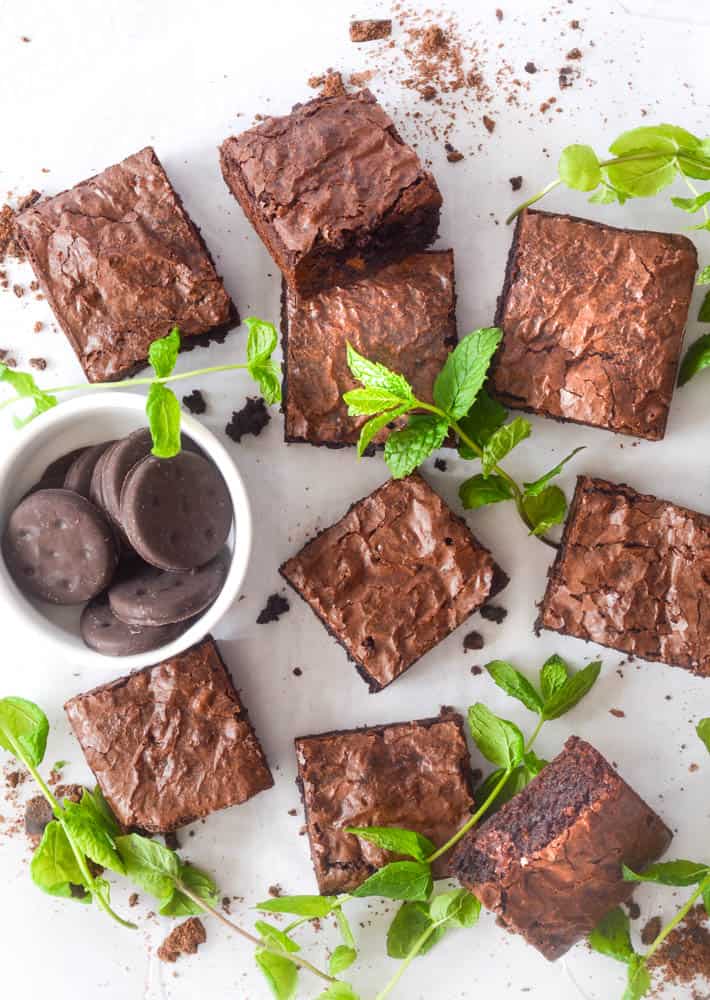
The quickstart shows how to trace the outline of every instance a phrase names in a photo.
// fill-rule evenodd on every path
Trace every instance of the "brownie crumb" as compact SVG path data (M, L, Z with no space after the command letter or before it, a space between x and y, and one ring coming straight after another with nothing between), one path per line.
M173 929L160 946L157 953L159 959L164 962L174 963L182 954L195 954L199 946L206 941L206 933L202 921L196 917L191 917Z
M495 12L496 17L498 21L502 21L504 16L503 11L502 9L498 8L497 8Z
M6 784L9 788L14 789L25 780L25 774L20 771L12 771L6 774L5 779Z
M242 437L248 434L258 436L270 421L271 417L263 399L259 397L249 397L241 410L233 412L231 419L224 430L227 436L237 443L241 442Z
M20 298L24 296L24 288L18 284L14 284L12 288L13 292L16 297Z
M437 458L434 462L434 467L439 471L443 472L447 471L447 464L446 460L441 458Z
M39 843L44 833L45 828L54 819L52 808L42 794L29 799L25 805L24 826L27 835L33 843Z
M30 367L36 370L40 371L44 371L47 367L47 361L42 357L35 357L29 359L29 363Z
M423 32L421 43L421 49L424 54L429 55L433 55L443 49L448 47L447 35L439 25L430 25Z
M171 831L164 834L165 845L171 850L175 851L179 850L181 845L176 832Z
M487 131L491 134L494 132L496 125L496 121L487 115L483 115L482 120L485 127Z
M698 906L689 912L684 921L670 933L661 947L649 961L649 968L659 972L662 976L664 983L690 985L699 980L705 983L710 981L710 931L707 914L702 906ZM696 992L695 996L701 1000L701 996Z
M197 389L184 396L182 400L185 407L193 414L201 414L206 413L207 405L201 390Z
M288 810L288 815L291 816L297 816L298 814L298 810L294 808Z
M294 676L299 677L301 677L303 673L302 669L299 667L295 667L292 672Z
M426 101L430 101L434 99L437 95L437 89L433 86L431 84L427 84L421 89L420 93L422 98Z
M471 674L474 676L480 676L483 672L483 671L482 667L478 665L475 665L471 667Z
M513 191L516 192L520 190L522 186L523 182L523 177L519 175L509 178L510 185Z
M260 612L256 620L257 624L265 624L279 620L280 616L284 614L290 610L289 600L280 594L274 593L267 598L267 602L265 606Z
M489 604L481 607L480 612L481 617L496 624L500 624L504 621L508 614L507 609L503 608L502 606Z
M356 43L360 43L384 39L390 36L392 31L392 21L388 19L369 19L365 20L352 21L349 28L350 40Z
M40 321L36 321L33 327L33 331L36 333L40 333L43 328L44 324Z
M655 916L647 921L641 931L641 940L644 945L651 945L662 929L662 920L660 916Z
M569 22L569 27L574 30L579 30L581 26L579 20L575 19L574 19Z
M39 191L33 190L19 201L15 209L9 203L4 205L0 209L0 261L10 258L20 261L26 260L24 250L17 237L15 226L16 215L33 204L40 196Z
M582 53L580 49L574 46L566 55L566 59L571 60L580 60L582 57Z
M129 907L133 908L137 905L139 901L139 897L138 893L134 892L129 895L128 899L128 903Z
M332 97L338 97L345 96L347 92L340 72L330 70L322 77L321 92L320 96L327 98Z
M524 68L526 73L533 74L538 73L538 69L535 63L531 61L527 61Z
M626 716L624 711L616 708L609 709L609 714L617 718L625 718Z
M283 890L280 884L277 883L269 886L268 891L269 895L275 898L279 897L283 894Z
M464 651L478 651L484 648L484 640L482 635L477 631L471 631L463 638L463 647Z
M445 144L446 153L446 157L447 161L452 163L459 162L464 159L464 154L458 150L453 147L449 142Z
M641 907L633 900L628 903L627 907L629 916L631 920L636 920L640 917L641 913Z
M364 71L351 73L349 77L349 84L353 87L359 88L364 87L370 82L375 75L374 70L368 70Z
M560 89L566 89L572 87L574 71L571 66L564 66L560 68L558 79Z
M231 902L229 896L224 896L221 901L221 906L223 911L227 914L231 914Z

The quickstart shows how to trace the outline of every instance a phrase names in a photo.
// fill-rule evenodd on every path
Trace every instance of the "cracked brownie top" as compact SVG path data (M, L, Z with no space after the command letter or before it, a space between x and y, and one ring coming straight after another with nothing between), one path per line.
M497 320L505 336L494 363L492 383L496 395L506 405L561 419L655 440L664 436L697 264L696 247L681 235L619 229L571 216L529 211L520 216L510 254L505 286L499 302Z

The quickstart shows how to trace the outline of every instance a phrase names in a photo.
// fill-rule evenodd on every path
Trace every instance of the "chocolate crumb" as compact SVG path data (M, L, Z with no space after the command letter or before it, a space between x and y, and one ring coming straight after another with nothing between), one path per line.
M642 943L645 945L649 945L656 939L662 928L662 920L660 916L654 916L645 923L640 933Z
M328 71L324 76L323 82L321 86L321 96L326 98L331 97L338 97L346 95L347 91L343 82L341 73L337 71Z
M138 893L134 892L129 895L128 899L128 903L129 907L134 907L138 904L139 898Z
M496 17L498 21L502 21L504 16L502 9L498 8L497 8L495 12Z
M389 37L392 31L392 21L389 19L368 19L364 20L352 21L349 28L350 40L355 43L360 43L383 39Z
M463 639L463 648L465 652L484 649L484 640L482 635L477 631L470 631Z
M434 99L437 95L437 91L435 87L429 84L424 86L420 92L422 98L426 101L430 101Z
M574 19L569 22L569 27L574 30L579 30L580 28L580 21L576 19Z
M229 896L224 896L221 901L221 905L222 909L225 913L230 914L231 912L231 902Z
M40 321L36 321L33 327L33 331L36 333L40 333L43 328L43 323Z
M439 25L431 25L424 30L421 43L421 49L424 54L431 55L435 54L442 49L447 48L448 44L446 33Z
M702 906L697 906L689 912L685 919L668 936L661 947L649 961L649 968L661 973L664 983L668 985L673 984L696 985L699 980L704 984L710 981L710 928L707 915ZM696 991L693 995L695 1000L703 1000L703 996Z
M503 608L502 606L489 604L482 607L479 612L482 618L500 625L504 621L508 614L507 609Z
M298 810L294 808L288 810L288 815L291 816L297 816L298 814Z
M201 414L206 413L207 405L202 392L198 389L194 389L191 393L183 396L182 402L191 414Z
M269 895L275 898L279 897L284 893L280 884L277 883L269 886L268 891Z
M471 667L471 671L470 671L473 676L477 676L482 675L483 671L482 667L478 665L475 665Z
M236 443L241 442L242 437L248 434L258 436L270 421L271 417L263 399L259 397L249 397L241 410L232 412L232 418L225 428L225 433Z
M566 89L572 87L573 83L573 76L574 72L571 66L564 66L560 68L558 79L560 89Z
M44 371L47 367L47 361L42 357L35 357L29 359L29 363L30 367L36 370L40 371Z
M485 127L490 135L494 132L496 125L496 121L487 115L483 115L482 120Z
M174 963L182 954L195 954L199 946L206 941L206 933L202 921L196 917L191 917L173 929L158 949L157 954L159 959L164 962Z
M369 70L365 71L351 73L349 77L349 84L354 87L359 88L366 86L375 75L374 70Z
M698 764L694 762L690 764L688 769L690 773L694 773L698 771L699 770L699 766Z
M626 718L625 713L622 709L613 708L609 710L609 714L617 718Z
M303 672L301 668L299 667L295 667L292 672L294 676L298 677L302 676Z
M171 850L175 851L179 850L181 845L176 832L172 831L168 831L164 836L165 845Z
M6 785L10 788L14 789L25 780L25 774L20 771L12 771L7 773L5 777Z
M447 471L447 464L446 460L441 458L437 458L434 462L434 467L439 471L443 472Z
M280 616L284 614L290 610L290 605L288 600L283 596L277 593L273 593L267 598L267 602L265 606L260 612L256 620L256 624L265 624L279 620Z
M509 178L509 181L512 189L515 193L521 189L523 183L523 179L521 175Z
M538 69L535 63L531 61L527 61L524 68L526 73L533 74L538 73Z
M28 837L35 843L39 843L44 833L45 828L54 819L52 808L42 794L29 799L25 805L24 824L25 831Z
M24 296L24 288L18 284L14 284L12 288L13 292L16 297L20 298Z
M639 918L641 914L641 910L640 906L636 902L632 900L627 905L627 907L630 919L635 920Z
M571 60L580 60L582 57L582 53L580 49L574 46L566 55L566 59Z
M447 147L446 157L447 161L452 163L459 162L464 159L464 154L457 150L449 144L447 142Z

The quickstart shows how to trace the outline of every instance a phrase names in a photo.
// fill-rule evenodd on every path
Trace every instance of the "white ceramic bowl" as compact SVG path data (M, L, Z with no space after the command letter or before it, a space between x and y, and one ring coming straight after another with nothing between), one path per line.
M54 653L75 665L102 666L130 670L156 663L189 647L210 632L238 597L246 572L252 542L252 519L247 495L241 476L228 453L211 431L187 414L182 413L182 429L211 459L220 471L229 490L234 510L234 523L228 542L232 557L226 581L217 599L189 629L172 642L146 653L122 657L108 657L89 649L80 637L79 622L82 607L58 607L29 598L18 589L0 557L0 608L13 615L29 634L51 647ZM145 396L113 390L98 390L58 405L16 433L16 439L0 461L0 532L4 532L7 519L17 503L38 480L49 463L76 448L123 436L146 425Z

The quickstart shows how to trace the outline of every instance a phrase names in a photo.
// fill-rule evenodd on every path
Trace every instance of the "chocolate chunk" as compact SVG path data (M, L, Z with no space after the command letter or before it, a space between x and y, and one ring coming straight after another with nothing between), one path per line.
M113 614L127 625L156 627L183 621L202 612L215 600L222 588L229 568L230 554L225 550L208 563L194 570L181 573L166 572L151 566L141 566L129 577L113 585L108 592L108 598Z
M525 71L530 74L534 74L538 72L536 64L532 61L528 61L525 65Z
M476 631L472 631L463 637L463 647L464 651L478 651L484 648L484 640L482 635Z
M164 962L173 963L182 955L196 953L199 946L206 941L206 932L202 921L196 917L191 917L174 928L159 947L157 953L159 959Z
M42 837L46 827L54 818L52 807L42 794L33 797L28 800L25 806L24 824L26 834L37 844Z
M516 192L521 189L523 182L523 177L519 175L509 178L512 191Z
M480 613L481 617L496 624L500 624L504 621L508 614L507 609L497 605L487 604L480 609Z
M269 596L267 600L266 606L262 609L257 618L257 624L264 624L276 621L284 614L290 610L290 605L287 599L279 594L276 593Z
M663 922L661 916L654 916L647 921L641 931L641 940L644 945L648 946L652 944L658 936L663 926Z
M207 405L201 390L195 389L190 394L183 396L182 403L188 409L190 413L197 415L206 413Z
M87 604L82 613L80 621L81 636L88 647L104 655L120 657L139 654L160 648L177 638L192 622L187 621L155 627L128 625L118 619L113 613L106 597L102 595Z
M241 410L233 412L231 419L225 428L225 432L234 442L239 443L244 435L252 434L257 437L267 425L271 418L269 411L262 397L249 397Z
M434 467L439 471L443 472L447 471L447 464L446 460L440 458L436 458L434 462Z
M95 467L102 455L114 442L106 441L83 449L73 462L67 471L63 486L64 490L70 490L79 494L87 499L90 499L92 478Z

